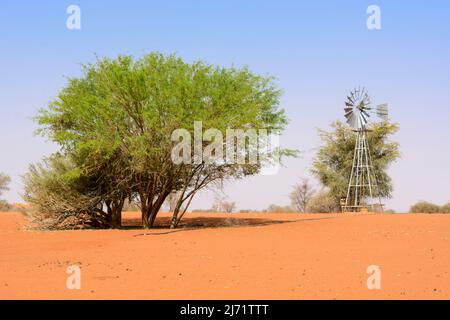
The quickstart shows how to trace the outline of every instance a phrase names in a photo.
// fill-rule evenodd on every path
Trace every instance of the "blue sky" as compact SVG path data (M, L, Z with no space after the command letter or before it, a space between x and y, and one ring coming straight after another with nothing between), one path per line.
M311 160L319 144L317 128L327 128L332 121L343 118L342 104L346 94L359 83L367 87L375 103L389 102L392 120L400 124L400 132L393 138L400 142L402 157L390 170L395 189L393 198L387 202L388 207L401 211L407 210L414 201L427 200L441 204L450 200L450 61L450 1L440 1L285 1L24 1L4 1L0 7L0 99L0 143L1 147L0 170L11 175L13 182L5 197L10 201L19 201L22 188L20 176L26 172L28 165L55 150L55 146L39 137L32 137L35 126L31 119L39 108L45 107L64 85L66 76L80 75L80 63L95 61L95 55L112 57L124 53L139 56L152 51L177 54L189 61L200 59L213 64L247 66L256 73L273 75L284 92L282 103L291 121L281 140L281 145L302 150L302 158L288 160L278 174L273 176L259 176L226 185L226 194L242 209L252 208L263 209L272 203L287 204L290 188L299 178L308 176ZM66 8L73 3L81 8L81 30L67 30L66 25ZM381 30L368 30L366 26L366 9L373 3L381 8ZM205 192L192 206L207 208L212 204L213 196Z

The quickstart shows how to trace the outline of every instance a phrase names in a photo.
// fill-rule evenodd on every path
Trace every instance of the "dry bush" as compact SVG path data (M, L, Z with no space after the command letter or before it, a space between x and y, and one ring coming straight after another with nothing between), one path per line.
M266 212L273 213L291 213L295 211L292 207L288 206L283 206L272 204L267 208Z
M307 212L314 213L328 213L339 212L340 210L336 203L336 199L327 191L322 191L310 199L307 211Z
M225 213L230 213L234 212L234 211L236 207L236 206L235 202L223 202L222 205L222 207Z
M196 213L207 213L211 212L211 209L194 209L192 210L191 211L191 212Z
M10 210L11 208L11 206L5 201L0 199L0 212L5 212Z
M9 184L11 180L10 177L0 172L0 196L4 195L3 194L3 191L5 191L9 190L8 185ZM5 200L0 199L0 211L9 211L11 207Z
M450 213L450 202L449 202L445 204L441 207L441 208L440 212L443 213Z
M429 202L424 201L416 203L412 207L411 205L410 212L413 213L439 213L441 210L440 206L437 205Z
M49 159L43 164L31 165L30 170L24 177L25 190L23 197L26 202L32 205L33 209L28 214L32 221L33 225L40 229L50 230L63 229L98 228L107 228L110 224L109 218L102 209L102 205L101 198L88 192L82 192L86 190L82 181L72 175L74 167L67 159L60 157L54 157Z
M308 179L302 179L300 183L298 183L294 186L292 191L289 196L291 201L291 205L296 211L306 213L308 205L315 193L315 191L310 183Z

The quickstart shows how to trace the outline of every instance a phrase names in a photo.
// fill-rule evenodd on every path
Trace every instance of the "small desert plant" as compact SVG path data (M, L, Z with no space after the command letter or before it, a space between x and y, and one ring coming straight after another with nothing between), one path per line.
M231 213L235 211L236 207L236 203L231 201L227 201L226 199L229 198L225 195L217 194L214 201L211 211L216 212L220 212Z
M9 190L8 185L9 184L11 180L10 177L0 172L0 197L2 196L3 192ZM10 205L4 200L0 199L0 211L7 211L10 209Z
M222 207L224 211L224 212L229 213L231 213L235 211L236 206L235 202L224 202L222 203Z
M291 201L291 205L294 210L305 213L307 211L307 207L315 192L310 183L308 179L302 179L300 183L298 183L294 186L292 191L289 196Z
M417 203L412 206L411 205L410 212L413 213L439 213L441 210L440 206L429 202L423 201Z
M283 206L272 204L264 211L271 213L290 213L294 212L294 209L292 207L288 206Z
M441 208L440 212L443 213L450 213L450 202L449 202L445 204L441 207Z
M340 210L336 203L336 202L335 198L331 195L329 191L321 191L310 200L307 210L307 212L316 213L326 213L339 212Z
M5 201L0 199L0 212L5 212L10 210L11 208L11 206Z

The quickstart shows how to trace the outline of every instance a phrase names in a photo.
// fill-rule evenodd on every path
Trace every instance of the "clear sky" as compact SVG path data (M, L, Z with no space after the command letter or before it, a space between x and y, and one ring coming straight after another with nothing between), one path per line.
M284 92L282 103L291 121L280 142L284 146L301 150L301 158L288 160L278 174L271 176L259 176L226 185L226 194L242 209L264 209L271 203L288 205L290 188L299 178L308 176L311 160L319 144L317 128L326 128L333 120L344 119L342 107L345 95L359 83L367 87L375 103L389 102L391 119L400 124L400 132L393 138L400 142L402 157L390 170L395 189L393 198L387 202L388 207L401 211L407 210L414 201L427 200L442 204L450 200L450 1L382 1L378 0L314 1L83 1L17 1L2 1L0 8L0 143L1 147L0 170L12 176L11 190L5 196L11 202L20 201L21 178L31 162L35 162L57 149L51 143L32 135L35 127L31 119L39 108L46 106L64 85L66 76L80 75L79 64L94 61L96 55L113 57L120 53L139 56L152 51L177 54L189 61L200 59L223 66L248 66L256 73L273 75ZM67 8L72 3L81 8L81 30L68 30L66 26ZM373 3L381 8L381 30L368 30L366 8ZM202 194L192 206L207 208L212 204L212 194Z

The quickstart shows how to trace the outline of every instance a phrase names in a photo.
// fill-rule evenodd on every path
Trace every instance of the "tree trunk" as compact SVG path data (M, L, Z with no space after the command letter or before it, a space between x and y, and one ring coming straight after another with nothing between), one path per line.
M145 205L147 204L142 204L142 201L141 203L141 217L142 225L144 229L149 229L148 219L149 211L149 206ZM146 202L145 200L144 202Z
M153 197L150 196L146 191L142 190L139 192L139 196L141 204L141 219L142 227L145 229L149 229L150 226L149 226L148 222L149 212L152 205L152 201Z
M178 219L176 221L174 227L175 228L177 227L183 217L190 205L193 198L197 192L198 190L194 192L189 196L189 199L182 212Z
M148 224L150 228L153 227L156 217L160 210L165 200L169 194L169 192L164 192L157 198L156 202L152 205L148 218Z
M178 214L182 204L181 197L180 200L178 200L174 210L173 213L171 223L170 229L172 229L176 228L178 219Z
M122 226L122 209L121 209L117 207L116 209L115 207L112 213L111 226L112 229L120 229Z
M121 221L122 219L122 212L125 199L121 199L116 202L113 202L111 213L112 213L111 220L111 228L116 229L118 229L122 227Z
M121 228L121 211L115 210L114 210L112 215L111 226L112 229L117 229Z

